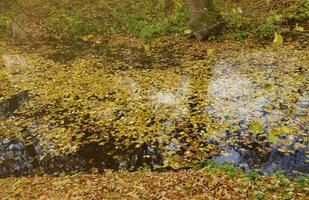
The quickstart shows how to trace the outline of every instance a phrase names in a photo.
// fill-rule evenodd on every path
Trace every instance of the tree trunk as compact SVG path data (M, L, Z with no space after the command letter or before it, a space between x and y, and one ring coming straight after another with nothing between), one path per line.
M188 0L188 4L190 15L189 27L193 30L194 34L199 41L209 37L210 34L216 34L221 28L223 23L220 15L216 7L214 0Z

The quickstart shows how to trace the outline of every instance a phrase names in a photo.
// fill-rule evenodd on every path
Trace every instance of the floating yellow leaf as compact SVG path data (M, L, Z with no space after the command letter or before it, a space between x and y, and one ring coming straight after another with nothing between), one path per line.
M282 126L280 129L282 134L292 134L293 133L293 129L290 128L286 126Z
M268 141L272 143L276 143L279 139L276 135L272 134L269 134L268 137Z
M262 133L264 130L264 126L263 122L259 121L255 121L255 122L250 123L249 127L249 131L253 132L254 133Z
M208 49L207 52L207 56L212 56L214 54L215 50L213 49Z

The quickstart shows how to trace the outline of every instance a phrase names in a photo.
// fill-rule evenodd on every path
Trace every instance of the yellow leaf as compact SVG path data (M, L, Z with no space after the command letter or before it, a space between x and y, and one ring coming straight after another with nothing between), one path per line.
M144 45L144 49L147 55L151 54L150 53L150 45L146 44Z
M231 10L233 14L236 14L237 12L238 11L234 8Z
M239 6L237 9L237 13L240 14L244 13L243 12L241 8Z
M277 136L281 134L280 129L279 129L274 128L270 130L270 134L273 135Z
M268 141L272 143L277 143L277 142L279 139L276 135L272 134L269 134L268 137Z
M295 30L300 32L304 32L304 27L300 26L299 26L298 22L295 27Z
M277 47L278 46L282 45L283 41L283 39L282 35L276 32L275 33L275 37L273 41L273 45Z
M249 126L249 130L254 133L259 134L257 133L262 133L264 130L264 123L260 121L253 121L255 122L251 122Z
M207 52L207 56L209 56L209 57L213 55L215 51L214 49L208 49Z
M84 35L86 36L82 36L82 40L85 41L89 41L93 39L94 39L95 36L93 35Z
M282 126L281 128L281 132L284 134L292 134L293 133L293 129L290 128L286 126Z
M183 32L187 35L188 35L192 33L192 30L188 29Z

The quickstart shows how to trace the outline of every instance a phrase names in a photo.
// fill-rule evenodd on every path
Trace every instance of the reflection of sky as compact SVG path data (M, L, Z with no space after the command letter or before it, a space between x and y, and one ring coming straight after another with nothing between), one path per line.
M256 100L251 97L254 91L254 87L250 80L238 74L231 74L227 75L224 75L211 79L209 87L209 93L213 102L212 104L213 108L213 113L218 116L222 117L229 116L236 116L247 119L256 111L259 109L259 105L255 102Z
M22 56L18 55L2 55L2 59L4 63L5 67L13 67L28 66L27 62L25 60Z
M172 87L173 83L165 83L171 85L165 89L159 89L155 87L145 88L133 77L126 77L122 76L115 81L122 86L130 95L130 97L134 97L131 100L138 105L138 101L146 98L149 101L154 112L166 112L166 114L170 116L174 116L175 118L182 117L188 114L189 111L186 103L188 96L190 92L189 87L189 81L188 77L183 77L179 79L181 80ZM160 109L160 106L172 108L173 109ZM141 92L146 91L147 92Z
M210 115L217 118L229 119L250 120L257 118L265 122L266 122L269 113L265 112L264 106L271 104L269 98L272 94L268 93L263 87L258 87L247 74L243 74L238 70L232 70L233 66L226 64L224 65L216 65L214 70L214 74L210 81L209 86L208 93L210 97L210 105L204 110ZM273 121L277 118L282 114L275 113L271 113ZM257 82L260 80L254 80Z
M10 75L6 78L9 78L10 81L13 86L20 86L18 85L22 82L26 82L29 78L27 72L28 74L28 68L32 66L26 61L26 60L23 56L16 54L4 54L3 56L2 54L2 59L3 63L7 70L10 70L14 72L15 73L10 73Z

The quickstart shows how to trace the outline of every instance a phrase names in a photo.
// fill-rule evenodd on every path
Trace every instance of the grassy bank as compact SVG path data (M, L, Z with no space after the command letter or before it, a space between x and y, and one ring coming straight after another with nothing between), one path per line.
M22 0L12 3L7 3L1 6L2 10L0 16L0 28L8 33L13 31L11 29L13 23L18 23L31 39L41 39L52 38L57 39L76 38L80 38L91 35L99 35L104 36L116 34L128 34L142 38L148 38L166 35L184 36L191 31L187 23L190 17L188 13L186 1L182 0L165 0L145 1L147 0L134 1L130 0L125 2L116 0L112 1L64 1L60 2L55 0L51 1L39 0L34 1L28 0ZM269 2L264 0L251 2L247 0L235 1L222 1L218 0L217 5L225 25L218 35L209 38L224 39L239 41L243 41L249 39L257 40L258 42L267 43L273 40L275 32L280 33L288 38L293 39L307 37L308 23L309 15L308 11L309 5L308 1L302 0L273 1Z

